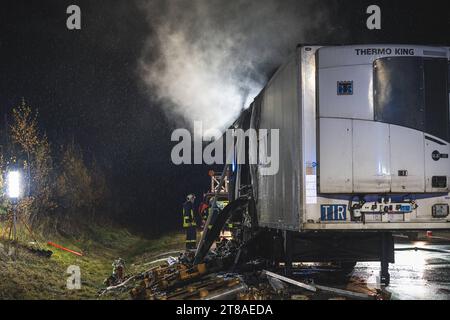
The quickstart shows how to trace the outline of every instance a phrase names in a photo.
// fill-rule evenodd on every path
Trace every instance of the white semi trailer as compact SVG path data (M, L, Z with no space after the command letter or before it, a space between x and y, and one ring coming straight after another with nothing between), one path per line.
M233 128L250 129L279 129L279 169L276 175L263 175L261 169L265 164L235 164L230 171L230 200L247 198L251 200L235 221L242 222L241 238L249 243L255 239L247 251L264 255L273 260L282 261L289 267L292 261L334 261L350 267L358 261L381 261L381 281L389 282L388 263L394 261L394 246L391 233L426 230L450 229L449 207L450 203L449 184L450 173L449 48L411 45L366 45L322 47L321 46L297 46L296 54L275 73L261 93L235 123ZM268 130L268 137L258 140L258 147L272 140ZM239 155L241 148L236 148L236 158L249 159L249 155Z

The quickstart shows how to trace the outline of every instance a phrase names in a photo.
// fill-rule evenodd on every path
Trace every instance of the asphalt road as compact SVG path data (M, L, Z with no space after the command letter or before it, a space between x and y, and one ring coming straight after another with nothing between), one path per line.
M395 263L390 265L391 284L383 289L391 295L391 299L396 300L450 300L450 253L432 252L419 250L417 251L412 250L410 251L396 251L395 256ZM365 284L368 289L380 288L378 281L378 277L380 269L380 263L358 263L351 275L350 283L357 283L361 285ZM435 243L435 241L418 241L414 242L397 243L395 247L400 249L416 247L426 249L431 249L446 250L450 252L450 243Z

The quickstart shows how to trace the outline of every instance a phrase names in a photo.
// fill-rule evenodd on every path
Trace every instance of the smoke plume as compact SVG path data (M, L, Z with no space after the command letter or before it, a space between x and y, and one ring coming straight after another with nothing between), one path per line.
M151 32L139 63L140 73L151 97L159 102L163 107L168 117L189 126L198 119L203 122L204 129L224 129L234 121L242 109L247 107L263 87L271 72L285 60L294 50L297 44L311 38L311 34L320 29L322 35L326 29L323 22L326 18L322 10L318 10L312 2L265 0L250 1L238 0L194 0L190 1L174 0L141 0L140 7L145 11Z

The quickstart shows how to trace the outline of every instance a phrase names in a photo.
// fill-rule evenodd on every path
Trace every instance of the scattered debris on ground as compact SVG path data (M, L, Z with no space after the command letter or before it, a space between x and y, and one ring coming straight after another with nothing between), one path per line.
M125 275L125 261L121 258L116 259L112 264L113 269L112 273L109 277L104 280L104 284L108 286L108 287L115 286L122 284L127 278Z
M271 271L264 269L267 265L262 261L253 261L238 267L233 264L237 249L231 241L225 241L218 244L215 249L210 251L202 263L193 265L194 252L190 251L183 252L176 258L167 253L165 258L160 254L156 260L144 264L147 265L156 265L143 272L125 277L120 281L106 283L108 287L100 291L100 295L104 295L114 292L129 292L131 298L138 300L212 300L216 299L225 300L302 300L325 299L354 299L373 300L387 298L378 291L362 292L316 284L307 269L298 269L296 273L304 276L294 278L281 275L279 270ZM233 270L228 273L223 270Z

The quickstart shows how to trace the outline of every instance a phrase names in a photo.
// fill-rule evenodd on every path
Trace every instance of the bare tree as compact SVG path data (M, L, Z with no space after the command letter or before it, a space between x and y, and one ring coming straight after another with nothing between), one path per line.
M10 130L13 143L17 145L22 153L26 156L26 161L24 161L24 166L26 170L26 196L22 201L21 209L33 220L47 211L55 208L56 204L52 199L52 184L53 161L51 155L50 145L46 136L39 133L38 122L38 111L33 111L31 107L27 105L24 99L18 107L13 109L13 115Z

